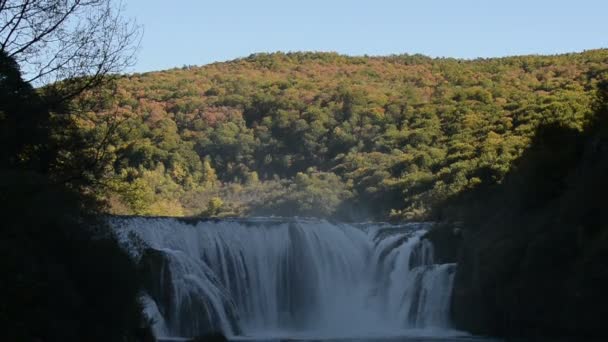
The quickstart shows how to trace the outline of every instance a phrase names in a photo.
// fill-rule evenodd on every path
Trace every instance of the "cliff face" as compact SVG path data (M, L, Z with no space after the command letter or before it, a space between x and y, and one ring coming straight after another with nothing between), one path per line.
M458 268L453 295L452 316L457 327L474 333L514 337L546 337L550 336L599 338L608 336L603 319L608 315L608 214L606 209L608 188L608 140L605 106L599 106L596 121L582 133L556 126L545 127L539 130L530 149L519 159L502 184L475 190L456 199L442 212L446 216L464 220L462 241L458 254Z

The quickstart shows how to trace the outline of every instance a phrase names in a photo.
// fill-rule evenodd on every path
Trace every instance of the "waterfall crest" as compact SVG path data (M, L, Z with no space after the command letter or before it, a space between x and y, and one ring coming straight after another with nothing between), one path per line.
M428 224L385 225L373 224L334 224L323 220L303 219L271 219L225 220L190 222L168 218L121 218L112 220L115 227L144 270L147 293L143 297L146 313L154 320L156 336L193 336L209 331L220 330L229 335L253 335L270 332L321 332L335 336L342 334L364 334L411 329L449 328L449 307L455 264L435 264L432 244L424 237Z

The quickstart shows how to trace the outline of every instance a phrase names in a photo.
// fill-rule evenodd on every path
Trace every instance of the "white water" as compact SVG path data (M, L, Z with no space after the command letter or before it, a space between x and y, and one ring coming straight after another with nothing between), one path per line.
M436 335L449 331L449 305L455 264L435 265L432 243L422 238L428 225L412 224L399 226L364 224L334 224L319 220L226 220L189 223L167 218L129 218L113 220L118 230L125 238L130 231L144 242L145 247L152 248L162 259L153 278L157 290L143 296L147 315L154 319L156 336L193 336L209 330L221 330L230 336L291 336L356 337L411 335ZM141 246L130 246L135 256L143 260L146 254Z

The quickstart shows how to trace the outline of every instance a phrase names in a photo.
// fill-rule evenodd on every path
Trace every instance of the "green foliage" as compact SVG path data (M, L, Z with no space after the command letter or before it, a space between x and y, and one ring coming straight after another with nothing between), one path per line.
M208 201L206 212L203 214L206 216L217 216L221 211L222 207L224 204L220 197L213 197Z
M312 168L324 173L332 173L353 196L336 196L346 205L376 217L424 217L432 207L452 196L479 184L500 182L515 159L522 155L538 125L556 123L580 131L590 119L594 85L606 77L608 50L594 50L582 53L553 56L526 56L466 61L451 59L433 59L422 56L352 57L321 53L260 54L229 62L122 77L109 105L95 113L86 129L105 129L98 119L115 112L125 119L107 150L113 165L105 175L110 179L120 178L151 196L145 201L131 199L110 186L102 196L111 199L114 212L159 213L164 209L146 209L159 201L175 201L164 215L196 214L205 210L206 200L195 205L191 198L232 193L233 185L248 193L276 190L279 183L295 192L302 192L297 203L319 203L306 197L316 191L298 185L298 175ZM222 196L227 207L239 208L238 213L247 214L259 209L253 198L244 202L242 197L235 202ZM146 171L154 171L155 177L146 176ZM254 171L259 181L251 181ZM164 165L164 171L158 171L159 163ZM311 214L315 211L309 208L302 211ZM333 180L324 186L335 186Z
M317 216L327 217L335 213L340 205L346 200L352 198L352 193L339 177L333 173L327 172L321 172L311 169L304 173L297 173L295 177L294 183L289 185L286 189L286 193L274 197L269 204L264 204L265 208L259 208L259 210L268 210L271 212L278 212L284 215L294 215Z
M464 228L463 242L458 259L459 269L456 275L453 304L455 323L461 328L475 333L511 337L534 337L546 340L555 337L577 340L583 339L594 340L607 338L602 318L608 314L608 302L604 292L608 284L608 217L605 207L605 196L608 189L608 83L600 86L597 104L593 106L595 114L583 131L555 122L540 126L531 144L513 164L501 184L481 185L452 198L442 207L441 218L461 221Z

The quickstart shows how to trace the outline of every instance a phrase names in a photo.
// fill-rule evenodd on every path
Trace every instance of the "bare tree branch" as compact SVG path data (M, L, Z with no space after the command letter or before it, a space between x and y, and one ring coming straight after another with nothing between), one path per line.
M3 29L4 31L5 27L9 27L12 25L11 29L4 40L0 48L4 51L11 38L15 31L19 28L20 24L24 17L27 10L29 4L29 0L25 0L21 7L21 11L12 17L10 21L4 26L3 25ZM13 26L13 22L15 21L16 19L16 21Z
M10 52L9 56L12 57L21 53L25 52L28 48L37 43L41 41L48 35L56 31L65 22L67 18L71 16L79 5L80 1L77 0L71 7L67 9L60 18L52 25L46 29L42 30L35 35L28 41L17 49ZM15 26L15 28L19 26L19 22ZM30 0L25 0L27 4ZM22 16L18 19L21 20Z
M56 99L63 101L72 98L85 90L102 84L106 76L117 73L132 65L142 32L134 21L125 20L123 16L124 8L121 2L110 0L0 0L0 52L12 57L20 64L25 77L36 86L44 86L52 89Z

